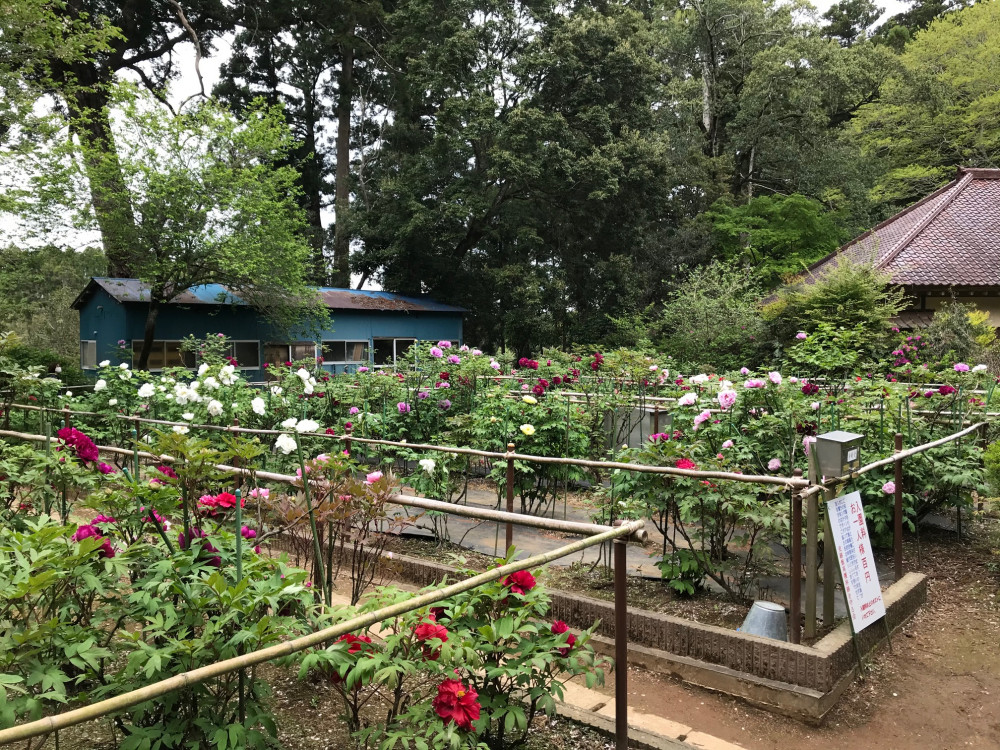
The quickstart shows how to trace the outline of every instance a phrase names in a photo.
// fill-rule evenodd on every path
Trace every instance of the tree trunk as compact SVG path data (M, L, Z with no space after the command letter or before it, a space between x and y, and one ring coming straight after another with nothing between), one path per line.
M348 38L342 44L342 63L338 86L335 190L335 208L336 218L333 253L334 267L333 282L335 286L350 288L350 239L348 231L348 215L350 208L350 151L351 119L353 108L353 74L354 56L352 27Z
M316 125L317 119L315 98L313 92L303 91L305 102L305 136L303 147L306 155L302 168L302 182L306 195L306 219L310 229L308 238L313 250L311 264L310 280L319 285L325 285L330 281L326 261L324 256L325 234L323 228L321 212L322 206L322 167L316 152Z
M80 141L94 212L99 226L110 275L120 277L133 277L133 258L138 251L134 215L130 192L125 182L109 120L107 91L96 80L93 86L75 88L66 96L71 118L71 131Z
M147 369L148 361L155 335L155 327L160 307L160 301L151 295L144 330L144 335L143 342L138 361L135 365L135 369L139 370L143 370Z

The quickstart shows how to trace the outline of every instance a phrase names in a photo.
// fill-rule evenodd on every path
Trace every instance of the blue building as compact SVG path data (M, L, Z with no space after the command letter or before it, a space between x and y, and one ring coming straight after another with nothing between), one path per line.
M341 371L359 366L390 366L415 340L462 342L464 309L423 298L408 297L381 291L356 290L324 287L318 290L331 315L330 327L309 339L274 325L267 318L219 285L205 285L188 289L160 308L155 329L155 340L148 364L150 370L195 364L191 356L180 351L180 344L189 334L199 338L220 332L233 341L231 354L250 378L266 363L274 364L322 356L326 369ZM101 360L134 364L141 349L149 300L148 287L136 279L92 278L71 306L80 312L81 368L93 371Z

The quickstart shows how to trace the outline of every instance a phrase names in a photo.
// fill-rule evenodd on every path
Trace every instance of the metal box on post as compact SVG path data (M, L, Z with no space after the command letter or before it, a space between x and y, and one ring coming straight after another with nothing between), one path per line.
M860 452L861 443L864 439L864 435L842 431L834 431L817 436L813 449L817 452L820 474L827 478L842 477L861 467Z

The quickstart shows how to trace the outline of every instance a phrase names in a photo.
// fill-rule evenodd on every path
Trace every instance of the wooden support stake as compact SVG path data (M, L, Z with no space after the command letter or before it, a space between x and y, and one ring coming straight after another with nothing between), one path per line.
M902 545L903 523L903 459L899 458L894 463L894 482L895 486L894 499L894 568L895 580L899 581L903 574L903 560ZM894 439L894 446L897 453L902 452L903 437L901 433L897 432Z
M512 456L515 446L513 443L508 443L508 451L506 471L506 511L512 513L514 509L514 460ZM505 550L505 556L509 553L513 543L513 525L508 521L506 525Z
M828 510L828 502L837 496L837 488L824 489L824 545L823 568L824 587L823 592L823 624L826 629L833 626L835 611L835 599L836 585L838 576L836 572L837 566L836 553Z
M790 582L790 634L791 642L795 644L801 643L801 621L802 555L802 499L798 493L793 493L791 500L792 504L790 530L790 537L791 556L789 574ZM800 468L795 471L801 474Z
M614 553L615 615L615 704L616 750L629 750L628 739L628 696L627 692L628 670L627 589L627 563L626 559L627 545L615 539L613 543Z
M818 562L818 496L815 492L807 499L806 538L806 580L804 637L809 638L815 638L817 631L816 621ZM809 482L818 482L818 468L816 464L816 452L814 449L810 455L809 470Z

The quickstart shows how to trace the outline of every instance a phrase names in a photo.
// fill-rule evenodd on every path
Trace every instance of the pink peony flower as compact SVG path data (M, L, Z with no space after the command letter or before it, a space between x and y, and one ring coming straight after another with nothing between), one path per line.
M399 402L397 405L398 412L401 414L405 414L410 412L411 408L409 404L405 402Z
M694 418L694 429L697 430L700 425L710 419L712 415L710 411L706 409L699 414Z
M782 377L780 373L776 371L771 371L768 375L769 380L776 385L780 385L782 382Z
M725 449L732 447L733 447L734 443L731 439L727 439L729 440L724 441L721 447Z
M447 361L450 363L455 365L460 364L461 360L459 356L453 354L448 356Z
M881 488L884 493L888 495L893 495L896 490L896 484L892 481L888 481Z
M429 352L432 357L439 358L443 357L443 352L441 348L437 347L431 347Z
M781 468L782 464L779 458L773 458L768 462L767 467L769 471L776 471Z
M971 369L966 363L961 362L954 364L954 370L957 372L967 372Z
M371 485L377 482L383 478L383 472L379 471L369 473L366 477L365 484Z
M721 408L726 411L733 406L737 399L737 395L736 391L729 389L720 391L717 398Z

